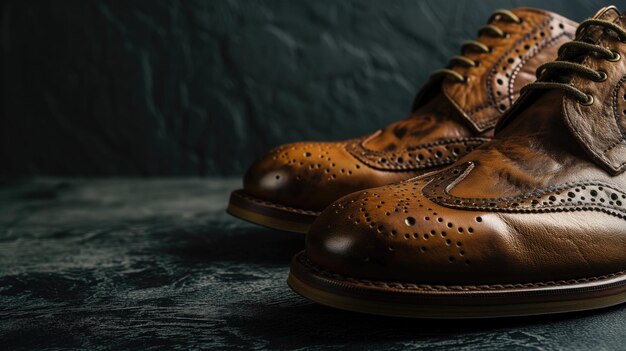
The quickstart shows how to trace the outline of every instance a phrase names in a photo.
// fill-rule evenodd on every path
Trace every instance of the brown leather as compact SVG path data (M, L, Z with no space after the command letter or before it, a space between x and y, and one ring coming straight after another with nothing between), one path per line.
M453 67L457 72L469 78L466 84L444 79L432 79L419 93L410 117L392 124L368 136L340 142L306 142L283 145L269 152L250 168L244 178L244 191L248 194L269 202L300 209L319 211L342 196L358 190L398 182L448 165L491 138L496 121L518 96L521 87L535 79L535 70L540 63L555 58L558 46L573 37L576 24L558 15L542 10L520 8L512 11L522 19L521 24L497 18L491 23L509 34L508 38L497 39L483 33L478 40L493 49L486 54L467 52L466 57L480 61L480 66L473 68Z
M612 62L589 53L581 63L589 67L607 72L608 80L597 82L572 74L571 85L594 96L594 104L587 106L559 90L535 91L524 95L506 115L494 138L446 169L401 183L359 192L340 199L321 214L314 223L307 238L306 253L311 261L327 270L347 276L373 280L451 285L510 284L533 282L546 282L602 276L626 270L626 175L623 164L626 159L624 126L626 122L626 43L619 41L611 30L595 26L580 34L621 54L621 60ZM598 13L597 18L613 21L626 29L626 17L612 7Z

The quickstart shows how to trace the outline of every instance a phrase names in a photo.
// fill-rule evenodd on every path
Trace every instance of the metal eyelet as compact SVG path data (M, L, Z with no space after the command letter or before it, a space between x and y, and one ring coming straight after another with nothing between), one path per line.
M595 78L594 81L598 82L602 82L606 80L607 80L608 76L606 72L598 70L597 72L599 76L596 80Z
M464 79L463 79L462 83L466 84L470 82L470 77L468 76L463 76Z
M611 62L616 62L620 60L621 59L621 55L617 52L616 51L612 51L613 55L613 57L606 59Z
M481 63L481 61L479 60L475 60L474 62L475 66L473 67L479 67Z
M587 100L585 101L579 101L580 104L584 106L589 106L593 104L594 102L594 97L592 95L588 94L586 94L587 96Z

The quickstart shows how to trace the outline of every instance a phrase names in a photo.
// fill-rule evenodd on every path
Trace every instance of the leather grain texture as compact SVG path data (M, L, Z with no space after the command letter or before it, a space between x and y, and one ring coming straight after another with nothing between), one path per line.
M244 176L243 189L248 195L276 204L305 210L320 211L342 196L361 190L399 182L449 165L491 138L494 125L510 103L518 97L521 87L534 81L534 73L541 63L556 59L559 46L573 39L578 24L557 14L543 10L527 8L516 8L502 14L495 14L486 19L487 24L473 43L481 50L464 47L461 59L471 63L470 67L452 61L446 68L453 76L434 75L417 94L411 115L363 137L346 141L294 143L283 145L268 152L250 167ZM455 74L464 78L459 80Z
M3 175L122 175L145 176L168 175L233 175L242 173L261 153L283 143L304 140L339 140L359 136L407 116L415 92L432 71L443 66L457 52L462 41L472 38L495 8L544 7L579 22L610 1L593 0L533 1L402 0L390 3L374 0L342 1L232 0L170 2L166 1L31 1L9 0L2 3L2 111L0 121L0 159Z
M611 163L614 159L598 156L599 149L621 161L625 153L614 147L623 137L619 126L626 118L626 110L614 115L614 94L626 72L624 61L626 54L626 15L612 7L601 10L593 21L583 22L574 44L601 49L609 46L612 56L601 57L590 50L577 52L574 59L566 51L558 57L561 65L577 60L585 67L606 72L605 79L584 79L575 71L546 72L535 86L551 83L550 90L535 90L523 95L508 114L494 138L461 158L450 167L400 183L353 193L335 202L318 217L307 236L307 256L318 265L345 276L373 280L450 285L513 284L591 278L623 271L626 258L626 175ZM553 87L576 88L594 97L591 104Z

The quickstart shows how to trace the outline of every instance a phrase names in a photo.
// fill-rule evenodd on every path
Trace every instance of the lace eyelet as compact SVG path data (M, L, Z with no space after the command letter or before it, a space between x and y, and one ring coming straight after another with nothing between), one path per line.
M504 32L502 37L506 39L509 38L510 38L510 33Z
M613 55L613 57L606 59L611 62L616 62L620 60L621 59L621 55L617 52L616 51L612 51Z
M606 72L604 71L599 71L601 70L597 71L599 78L593 80L597 82L602 82L606 80L607 80L608 76Z
M592 95L588 94L587 95L587 100L585 101L579 101L580 104L584 106L589 106L593 104L595 99L594 98Z
M461 82L465 84L469 83L470 79L470 77L468 76L463 76L463 81Z
M479 60L475 60L474 62L475 66L473 67L479 67L481 63L481 61Z

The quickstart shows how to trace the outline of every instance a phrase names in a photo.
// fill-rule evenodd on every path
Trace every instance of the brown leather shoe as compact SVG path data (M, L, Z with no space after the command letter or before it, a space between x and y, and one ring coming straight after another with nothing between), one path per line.
M228 210L231 214L255 223L274 228L304 233L323 209L340 197L359 190L398 182L448 165L491 138L495 123L518 96L520 88L535 79L535 71L539 64L556 58L557 47L573 38L576 23L553 13L535 9L522 8L511 11L497 11L489 20L490 24L480 29L478 41L467 42L463 47L464 55L453 58L448 68L438 71L417 96L412 115L368 136L340 142L304 142L285 145L272 150L250 168L245 176L243 189L232 193Z
M626 301L626 120L626 17L610 6L580 25L576 40L562 46L559 60L540 66L541 80L532 84L498 125L495 138L444 170L398 184L359 192L343 198L325 210L313 225L306 241L306 251L297 255L292 262L289 283L299 294L324 304L350 310L387 315L454 318L528 315L594 309Z

